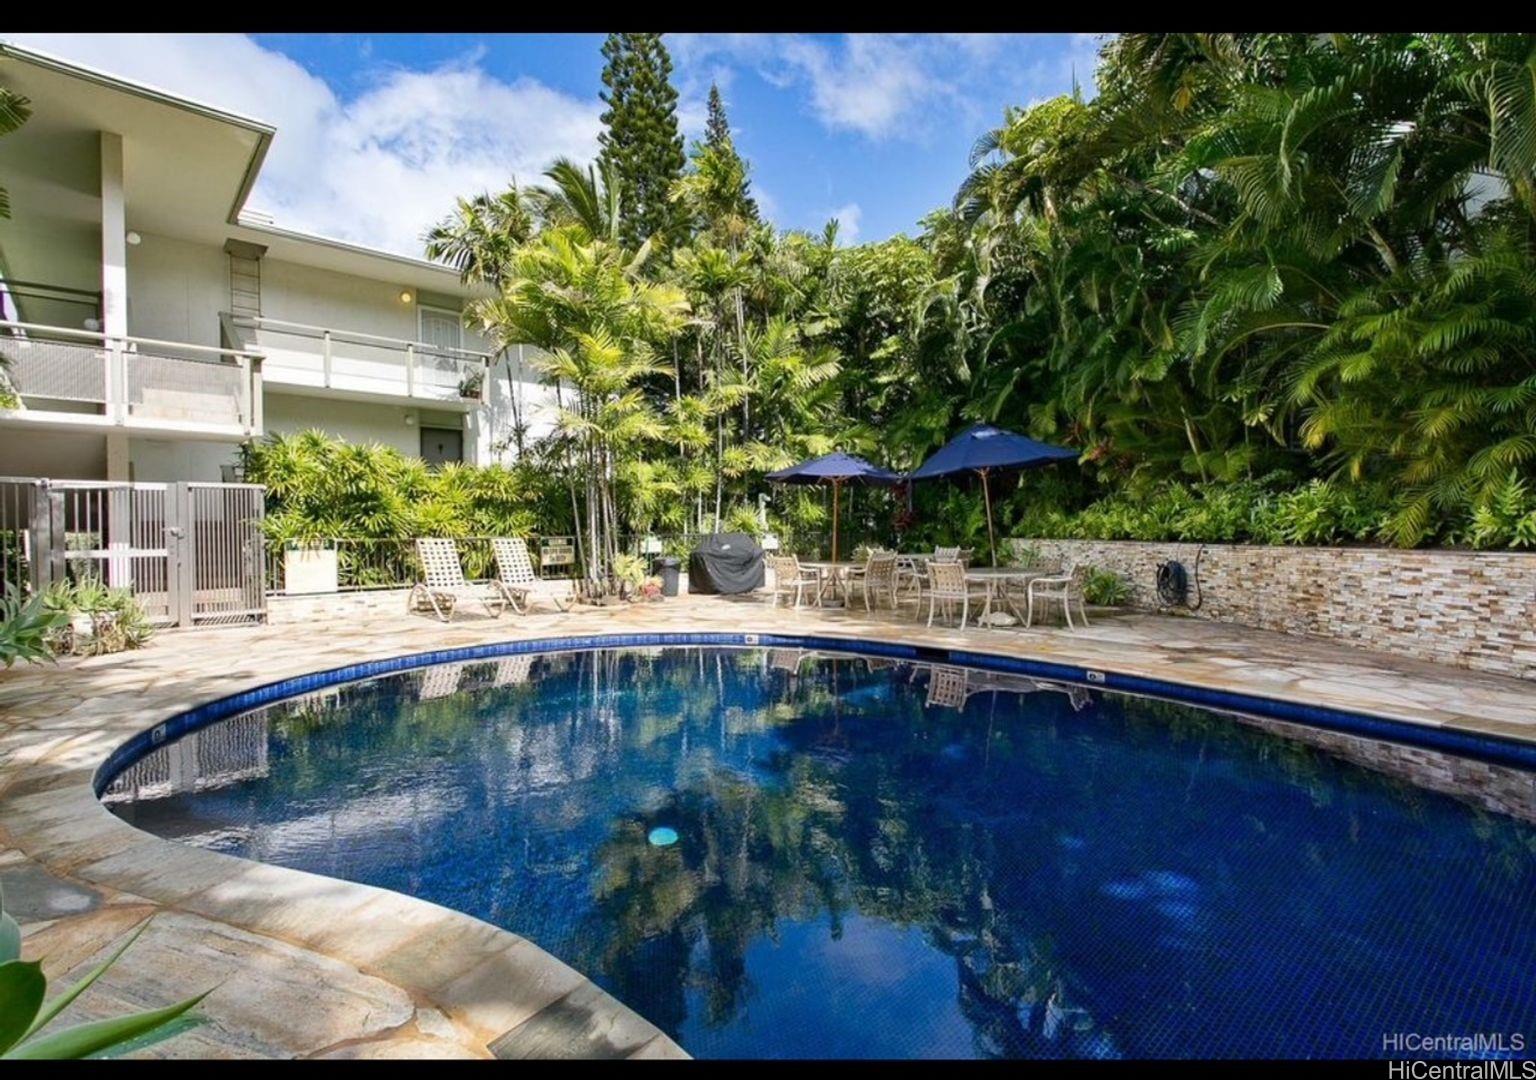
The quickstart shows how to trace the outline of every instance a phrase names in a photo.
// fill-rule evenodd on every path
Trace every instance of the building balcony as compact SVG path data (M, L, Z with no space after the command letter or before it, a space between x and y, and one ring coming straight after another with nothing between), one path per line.
M487 371L494 358L488 353L255 316L221 314L224 342L237 349L261 353L263 382L270 388L284 392L388 403L412 402L446 410L469 411L485 401Z
M0 375L21 398L21 408L0 409L0 424L57 430L120 430L152 436L239 441L261 433L260 356L248 350L202 346L137 337L109 338L99 332L0 319Z

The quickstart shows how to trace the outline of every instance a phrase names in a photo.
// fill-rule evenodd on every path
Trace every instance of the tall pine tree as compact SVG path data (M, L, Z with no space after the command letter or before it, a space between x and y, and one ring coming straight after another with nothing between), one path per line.
M718 149L731 141L730 130L723 103L717 84L712 83L707 103L706 142L710 147Z
M627 246L636 247L655 234L672 243L680 238L680 215L669 199L670 187L682 174L685 163L684 142L678 128L676 112L677 94L670 82L672 63L659 33L615 33L608 36L601 50L606 62L602 76L605 89L601 96L608 109L602 115L604 130L600 135L600 162L620 188L621 238Z
M750 184L746 163L741 160L734 146L722 98L717 85L712 82L707 101L707 116L705 136L705 145L717 154L729 159L740 173L741 180L736 202L743 217L752 224L757 224L761 219L754 199L750 195Z

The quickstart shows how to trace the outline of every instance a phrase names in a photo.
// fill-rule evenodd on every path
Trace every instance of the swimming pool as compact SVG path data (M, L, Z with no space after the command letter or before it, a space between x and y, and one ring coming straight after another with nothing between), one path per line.
M455 908L526 936L589 976L699 1057L1035 1057L1384 1056L1386 1034L1530 1033L1536 1011L1536 802L1528 772L1386 743L977 667L807 649L694 646L528 652L414 668L349 682L313 678L304 693L117 756L102 782L114 812L154 834L254 859L390 888Z

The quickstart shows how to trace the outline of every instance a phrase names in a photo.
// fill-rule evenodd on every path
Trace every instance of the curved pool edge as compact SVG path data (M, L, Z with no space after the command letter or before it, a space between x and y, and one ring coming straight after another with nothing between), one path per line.
M163 683L151 694L149 712L91 722L61 723L53 736L44 728L25 733L24 754L11 753L0 785L6 797L0 824L10 844L53 871L145 898L169 911L189 911L283 941L293 941L405 986L413 996L440 1009L482 1046L499 1055L606 1053L642 1057L687 1055L670 1039L554 958L512 933L408 895L195 849L139 831L112 815L96 796L99 783L123 763L137 740L156 740L307 690L434 663L468 662L525 652L686 644L800 647L993 668L1104 689L1169 697L1223 710L1251 713L1478 756L1530 768L1536 760L1536 742L1461 730L1431 721L1387 717L1062 662L992 653L969 643L963 648L900 641L900 632L884 642L830 633L659 632L649 633L556 633L382 658L264 681L250 669L230 671L219 678L243 690L199 702L196 694L176 701L177 686ZM573 1030L603 1038L578 1048L570 1037ZM546 1021L524 1030L525 1041L507 1038L541 1013ZM304 672L309 664L302 660L274 666ZM366 938L356 932L356 917L370 921ZM635 1045L646 1030L657 1034Z
M483 661L514 655L560 651L678 646L797 648L975 668L1032 677L1107 691L1154 697L1219 711L1240 713L1366 738L1383 740L1516 768L1536 770L1536 740L1502 736L1407 718L1382 715L1112 670L979 650L821 634L793 634L766 632L657 631L638 633L558 635L461 646L345 665L282 679L210 701L174 715L124 742L103 761L92 777L97 796L121 769L167 740L247 711L326 687L434 665Z

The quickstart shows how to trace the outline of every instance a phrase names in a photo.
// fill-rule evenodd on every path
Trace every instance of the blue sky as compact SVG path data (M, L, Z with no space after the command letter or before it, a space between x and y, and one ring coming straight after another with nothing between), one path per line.
M499 186L512 175L529 182L558 153L589 159L599 130L600 35L19 35L13 40L272 122L279 133L250 205L272 212L281 224L420 255L419 233L452 205L452 196ZM1025 104L1070 90L1074 76L1090 91L1096 39L1087 35L677 35L668 35L684 131L691 137L702 133L705 98L712 79L721 85L738 147L750 163L760 206L780 227L817 229L836 216L845 241L880 239L916 229L919 217L949 200L965 171L969 147L1012 104Z

